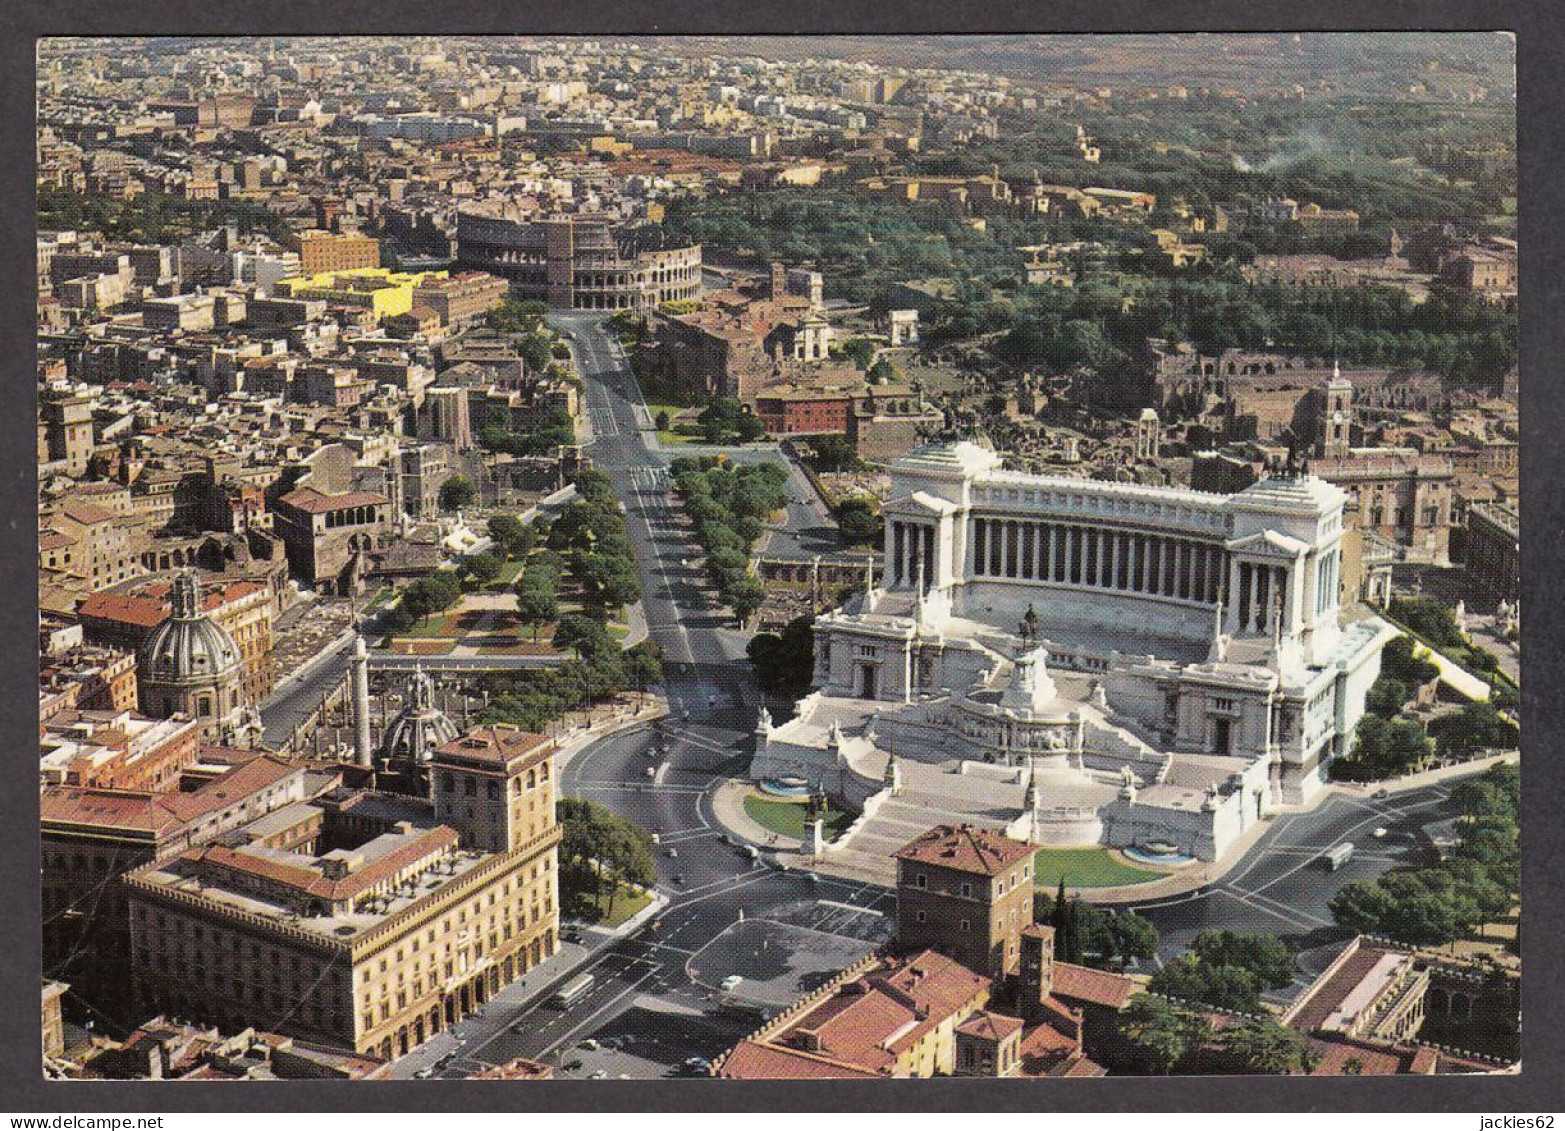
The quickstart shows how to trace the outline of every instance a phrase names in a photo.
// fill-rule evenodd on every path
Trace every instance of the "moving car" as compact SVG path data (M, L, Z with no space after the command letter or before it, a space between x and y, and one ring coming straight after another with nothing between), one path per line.
M1377 839L1381 839L1388 835L1389 830L1385 827L1376 827L1372 832L1372 836Z

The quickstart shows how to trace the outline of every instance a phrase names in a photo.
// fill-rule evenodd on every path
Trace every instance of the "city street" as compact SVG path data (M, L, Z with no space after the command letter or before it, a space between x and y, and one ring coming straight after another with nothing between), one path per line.
M434 1065L465 1042L437 1074L454 1077L522 1055L548 1063L564 1076L663 1076L675 1071L688 1057L714 1057L756 1026L758 1013L723 1005L717 987L732 972L757 981L756 1002L773 1005L851 961L887 937L895 898L885 889L784 871L725 837L712 812L711 795L722 781L745 770L754 722L754 691L744 659L744 637L707 591L697 548L670 498L665 457L646 448L646 411L621 349L590 315L558 314L552 320L572 333L594 435L590 451L595 465L610 475L626 507L627 528L642 566L643 601L651 636L664 648L670 716L661 724L613 735L576 755L561 774L560 795L596 800L658 835L658 890L671 901L654 923L635 937L612 940L593 930L583 934L590 951L543 983L535 972L524 1003L507 995L395 1066L394 1074L405 1078ZM595 976L590 992L563 1010L548 1000L557 987L582 972ZM580 1050L581 1040L629 1037L623 1050Z
M659 724L616 734L576 754L561 776L561 795L595 800L657 834L658 889L669 905L649 926L624 939L590 929L583 937L588 950L534 974L523 1000L510 993L395 1066L394 1075L410 1076L425 1068L451 1078L520 1056L541 1060L568 1077L645 1077L676 1073L688 1057L712 1058L754 1027L759 1013L741 1006L776 1007L887 939L894 926L895 894L883 888L782 870L763 853L756 860L717 825L710 798L722 781L745 772L754 720L754 691L743 656L744 638L705 587L698 551L668 490L666 453L649 450L646 411L622 351L591 315L558 314L554 322L572 333L594 431L592 459L616 483L642 570L645 609L652 638L664 648L671 715ZM1329 900L1343 885L1419 859L1440 833L1449 787L1441 784L1381 800L1333 795L1311 813L1284 815L1222 880L1198 892L1141 905L1163 934L1157 964L1177 956L1202 929L1279 933L1305 954L1343 935L1330 919ZM549 1000L557 988L584 971L595 976L590 991L564 1009ZM1318 858L1322 850L1351 839L1354 857L1334 873ZM737 973L745 980L732 996L720 993L722 981ZM622 1038L623 1048L580 1047ZM817 517L805 506L798 521L807 526Z
M1162 944L1153 965L1162 965L1186 949L1201 931L1221 929L1279 935L1300 953L1300 967L1316 973L1309 951L1347 938L1348 932L1334 924L1328 903L1348 883L1377 877L1397 867L1420 863L1433 855L1435 840L1449 835L1454 812L1449 803L1449 783L1411 790L1380 800L1332 794L1313 811L1280 816L1243 859L1218 881L1193 893L1126 906L1148 917L1159 928ZM1334 872L1321 857L1322 852L1345 842L1354 844L1353 856ZM1301 974L1293 987L1278 993L1287 1000L1309 980Z

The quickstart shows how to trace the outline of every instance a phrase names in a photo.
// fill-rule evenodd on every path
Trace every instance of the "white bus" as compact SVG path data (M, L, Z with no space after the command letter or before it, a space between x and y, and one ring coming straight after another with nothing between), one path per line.
M1322 855L1331 871L1336 871L1352 857L1354 849L1352 842L1341 842Z
M595 976L589 973L584 973L574 978L553 995L551 1000L556 1007L562 1009L568 1008L583 997L591 988L595 982Z

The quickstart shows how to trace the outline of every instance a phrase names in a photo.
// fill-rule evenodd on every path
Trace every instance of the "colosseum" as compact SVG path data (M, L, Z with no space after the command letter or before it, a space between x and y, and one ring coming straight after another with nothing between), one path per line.
M464 210L458 217L458 259L463 266L490 272L510 280L516 292L524 297L544 300L556 308L590 310L630 310L651 308L666 302L698 297L701 288L702 256L700 245L662 246L662 231L654 225L624 226L599 216L575 215L520 222Z

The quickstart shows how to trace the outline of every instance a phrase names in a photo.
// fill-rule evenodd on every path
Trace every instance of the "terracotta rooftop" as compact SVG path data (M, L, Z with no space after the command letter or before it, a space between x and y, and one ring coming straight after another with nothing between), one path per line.
M739 1043L726 1058L719 1073L722 1079L874 1079L882 1076L878 1072L860 1068L828 1056L749 1040Z
M389 500L384 496L373 492L353 491L329 495L305 486L280 497L279 502L309 513L322 513L359 506L374 506L387 504Z
M259 878L306 895L334 902L353 899L426 857L457 846L459 838L455 831L445 826L437 826L410 837L406 843L367 862L360 868L339 879L331 879L306 863L315 863L315 858L300 855L300 866L217 844L191 850L183 854L184 859Z
M79 500L72 500L65 503L60 510L64 516L82 525L90 525L110 521L115 517L112 511L96 504Z
M150 629L160 624L170 615L171 605L169 599L171 584L157 580L130 591L104 591L91 594L77 604L77 616ZM203 611L211 612L266 588L262 584L246 581L233 581L221 586L202 590Z
M81 825L135 832L149 832L158 836L173 835L180 827L213 811L227 807L295 772L299 768L271 755L261 755L191 792L170 791L161 793L75 787L47 787L40 795L40 816L44 825Z
M496 768L508 767L516 760L539 752L552 745L552 740L548 736L501 725L478 727L436 749L435 755L490 765Z
M1023 1023L1021 1019L994 1013L984 1010L975 1014L956 1027L955 1031L976 1038L994 1041L1002 1041L1023 1028Z
M1053 995L1069 1002L1078 1001L1105 1006L1117 1010L1123 1008L1140 989L1139 983L1124 976L1069 963L1055 962L1053 966Z
M943 825L931 829L907 844L895 853L896 858L930 864L945 868L990 876L999 875L1036 851L1033 847L987 829L963 824L959 826Z
M906 959L890 959L845 984L773 1038L773 1043L800 1049L811 1043L821 1054L865 1070L886 1073L893 1070L897 1057L932 1029L966 1009L992 985L990 979L931 949Z

